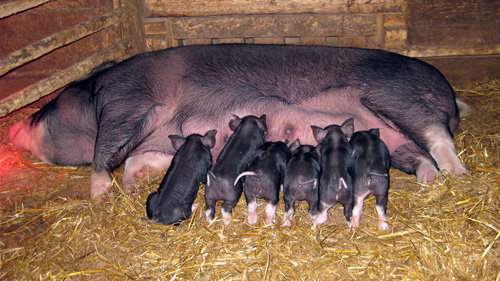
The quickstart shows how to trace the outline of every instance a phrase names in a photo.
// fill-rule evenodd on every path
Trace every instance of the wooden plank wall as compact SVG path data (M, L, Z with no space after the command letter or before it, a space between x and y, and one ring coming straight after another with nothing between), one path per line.
M280 44L290 44L367 47L378 48L386 46L405 46L407 41L406 18L406 0L353 1L335 0L311 0L307 1L295 0L224 0L216 1L194 0L145 0L146 17L145 22L146 50L154 50L185 45L229 43Z
M453 83L457 84L471 80L500 78L500 0L495 0L357 0L201 0L144 0L144 10L145 50L153 50L186 45L230 43L326 45L330 46L346 46L384 49L423 59L438 67Z
M135 0L22 0L12 0L0 3L0 31L0 109L0 116L36 101L88 73L94 67L105 61L114 60L119 61L143 51L143 39L137 4Z

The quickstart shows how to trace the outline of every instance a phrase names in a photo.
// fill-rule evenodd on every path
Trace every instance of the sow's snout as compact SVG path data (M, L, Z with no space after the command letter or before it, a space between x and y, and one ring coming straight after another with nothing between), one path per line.
M23 150L30 151L30 127L27 123L27 119L24 120L19 122L11 127L10 126L9 133L9 138L16 149Z

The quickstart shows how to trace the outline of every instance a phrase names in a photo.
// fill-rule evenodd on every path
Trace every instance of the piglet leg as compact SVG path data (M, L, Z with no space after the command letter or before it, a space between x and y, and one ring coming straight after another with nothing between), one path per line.
M266 224L269 225L273 224L276 222L275 219L275 215L277 207L277 204L275 204L272 202L267 202L265 210L266 212Z
M238 201L232 201L226 200L221 206L221 210L223 221L223 222L225 225L229 225L232 219L232 209L237 205Z
M257 222L257 204L256 200L254 200L248 203L248 224L253 225Z
M292 201L285 201L285 215L282 224L283 227L287 227L291 226L291 220L293 219L294 211L294 205L295 201L294 200Z

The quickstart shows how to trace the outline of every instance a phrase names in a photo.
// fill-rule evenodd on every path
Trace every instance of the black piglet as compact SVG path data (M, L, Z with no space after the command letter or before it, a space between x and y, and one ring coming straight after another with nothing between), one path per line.
M166 225L175 224L190 217L194 209L193 204L198 192L200 183L205 181L208 172L212 165L212 157L209 150L215 146L215 141L216 130L210 130L203 136L196 134L191 135L186 138L176 135L170 135L169 137L172 142L173 146L177 151L172 161L171 165L162 181L157 192L150 194L147 200L146 207L148 217Z

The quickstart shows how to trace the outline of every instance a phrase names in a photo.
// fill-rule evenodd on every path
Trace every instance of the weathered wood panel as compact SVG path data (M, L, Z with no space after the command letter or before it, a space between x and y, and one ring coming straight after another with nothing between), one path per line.
M16 1L11 1L5 2L0 4L0 18L3 18L26 10L43 4L52 0L14 0Z
M412 46L451 46L462 47L495 44L500 42L500 1L484 0L470 0L466 1L446 0L417 0L415 1L409 1L409 44Z
M63 87L72 81L84 75L97 65L107 60L115 60L120 61L133 55L143 50L143 34L136 0L54 0L37 7L5 18L0 21L0 57L0 116L26 105Z
M146 12L146 17L167 17L190 16L242 15L259 14L279 14L328 13L362 13L385 12L404 12L406 7L406 0L348 0L262 0L219 0L215 1L207 0L145 0Z
M131 12L129 9L121 8L104 15L66 29L50 35L32 44L26 46L4 56L0 57L0 76L17 67L44 55L56 49L80 39L119 22L122 17Z
M340 15L250 15L248 16L225 16L203 17L182 17L172 18L172 30L176 39L207 38L225 38L248 37L286 37L309 36L312 34L316 36L337 36L342 35L342 25L343 17Z

